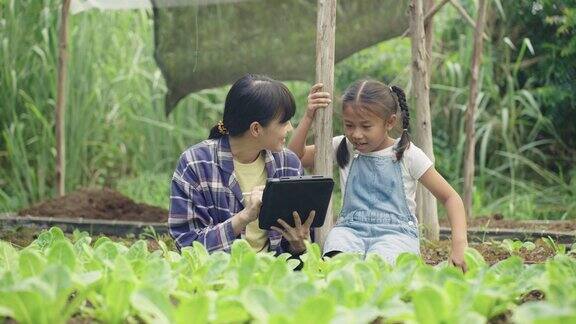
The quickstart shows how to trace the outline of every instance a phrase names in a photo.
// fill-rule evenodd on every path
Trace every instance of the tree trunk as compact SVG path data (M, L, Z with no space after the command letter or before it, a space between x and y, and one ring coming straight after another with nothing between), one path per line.
M58 64L57 71L57 84L55 118L56 116L56 181L58 196L63 196L65 192L65 120L66 96L65 89L68 53L67 52L67 34L68 14L71 0L64 0L62 4L61 15L61 20L59 32Z
M336 0L318 0L318 10L316 44L316 81L322 83L325 88L322 90L333 94L334 84L335 33L336 13ZM331 103L329 106L316 112L316 117L314 123L315 145L316 149L315 160L315 173L327 176L332 177L333 173L332 124L332 120L333 108ZM316 235L317 241L322 247L328 233L332 227L334 220L332 214L332 204L331 202L327 212L325 223L319 230Z
M482 58L484 29L487 3L485 0L479 0L479 8L474 35L474 41L471 71L470 94L465 117L466 119L466 146L464 170L464 205L468 221L472 219L473 189L475 166L475 144L476 140L475 135L475 118L476 104L479 88L479 71Z
M431 70L432 61L433 29L433 20L434 22L433 16L429 19L427 21L425 16L424 21L424 31L426 43L426 50L428 54L426 57L427 59L428 77L427 82L428 86L430 84L432 68ZM423 11L427 13L432 11L435 7L435 0L425 0L424 4Z
M431 122L429 92L429 78L428 73L429 55L426 49L426 38L424 30L423 0L412 0L410 7L410 18L412 49L412 97L415 104L416 114L415 124L413 128L415 144L420 147L433 162L434 160L432 141ZM435 197L420 184L417 191L417 214L420 221L424 226L424 234L427 239L434 240L438 240L439 236L439 227L437 213L437 206Z
M430 21L443 6L451 0L442 0L439 4L435 4L433 0L427 0L429 1L425 4L426 10L426 14L424 18L425 30L426 35L428 35L428 27L425 27L429 25L431 26ZM410 29L409 28L405 30L405 31L401 36L401 37L405 37L406 36L410 33Z

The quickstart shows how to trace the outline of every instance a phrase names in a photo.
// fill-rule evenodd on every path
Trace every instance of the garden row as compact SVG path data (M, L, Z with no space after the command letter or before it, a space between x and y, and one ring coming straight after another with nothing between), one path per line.
M229 253L218 252L209 255L201 244L185 248L179 253L170 250L163 241L158 241L159 249L151 252L145 240L139 240L129 246L102 236L94 241L86 232L75 232L70 240L58 227L42 232L29 246L16 248L8 242L0 241L0 319L9 318L22 323L65 323L71 320L95 320L107 323L137 321L161 323L248 322L293 323L403 322L408 323L482 323L488 321L531 323L561 321L576 321L576 260L573 254L562 249L544 263L526 265L517 254L490 266L477 250L469 249L465 256L470 270L466 274L444 263L434 266L428 265L419 257L406 254L400 256L395 266L389 266L374 254L363 260L354 254L343 254L332 258L322 259L318 245L309 245L301 271L293 271L298 263L287 255L255 254L245 241L236 240Z

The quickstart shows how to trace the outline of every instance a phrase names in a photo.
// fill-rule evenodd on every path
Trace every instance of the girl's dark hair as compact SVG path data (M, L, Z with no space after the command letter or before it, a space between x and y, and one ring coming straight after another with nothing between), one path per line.
M400 112L402 115L402 134L399 142L395 148L397 162L401 160L405 150L410 146L409 121L409 112L405 94L403 90L396 86L388 86L378 81L372 80L360 80L348 87L344 93L342 100L343 110L347 108L356 109L366 109L386 120L393 114ZM344 168L350 161L350 153L346 141L346 137L344 137L338 147L336 155L337 162L340 168Z
M253 122L259 122L264 128L268 125L275 119L279 119L281 124L290 120L293 116L296 110L294 97L289 90L283 83L265 76L253 74L246 74L235 82L232 86L227 95L225 103L222 124L214 126L210 132L209 139L215 139L223 137L224 135L239 136L248 130Z

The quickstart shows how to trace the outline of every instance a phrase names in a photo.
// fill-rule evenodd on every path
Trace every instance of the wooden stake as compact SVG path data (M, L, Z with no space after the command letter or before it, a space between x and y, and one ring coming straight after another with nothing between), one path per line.
M55 110L56 118L56 183L59 197L65 195L65 120L66 96L65 89L67 69L67 61L68 57L67 48L67 36L68 14L71 0L63 0L61 11L61 20L59 32L58 62L57 73L56 112Z
M487 5L487 1L483 0L479 0L479 9L474 36L474 41L471 71L470 94L465 117L466 121L465 125L466 129L466 146L464 170L464 205L468 221L472 219L472 207L473 189L475 166L475 144L476 140L475 135L475 118L476 104L479 88L479 70L482 59L483 45L483 38Z
M336 16L336 0L318 0L317 26L316 47L316 81L324 84L323 91L333 93L334 85L335 30ZM314 124L315 144L316 151L315 158L315 173L331 177L333 174L332 121L333 107L331 103L326 109L319 109L316 113ZM322 248L328 233L332 227L334 222L332 214L332 205L331 202L327 212L325 224L316 232L316 239Z
M430 111L428 73L428 53L426 49L426 42L424 30L423 0L412 0L410 7L410 18L412 50L412 94L415 104L416 115L415 122L412 128L414 135L414 141L433 162L434 160L432 141L431 120ZM437 213L437 205L435 197L420 184L417 191L418 210L417 213L421 222L424 226L424 234L427 239L434 240L438 240L439 236L439 227Z

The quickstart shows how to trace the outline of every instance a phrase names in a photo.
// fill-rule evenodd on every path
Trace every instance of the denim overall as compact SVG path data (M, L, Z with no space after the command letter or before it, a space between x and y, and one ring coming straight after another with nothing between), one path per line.
M343 208L338 221L334 228L330 231L324 246L325 254L332 251L353 252L360 253L365 256L369 253L377 253L389 263L394 264L397 256L404 252L419 254L419 240L416 219L411 213L407 204L403 183L401 166L394 157L370 156L360 154L352 162L346 186Z

